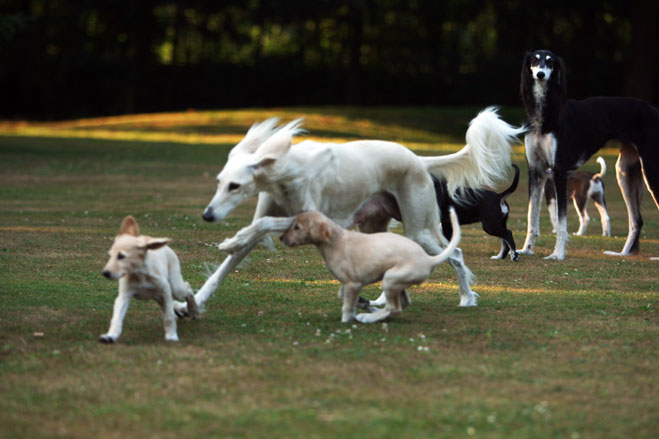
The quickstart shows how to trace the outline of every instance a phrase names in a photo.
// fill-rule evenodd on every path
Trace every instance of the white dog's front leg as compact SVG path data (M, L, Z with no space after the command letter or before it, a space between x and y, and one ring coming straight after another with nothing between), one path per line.
M249 226L245 227L238 232L233 237L225 239L218 247L221 250L231 254L239 251L254 241L258 242L266 235L270 233L283 232L289 228L295 217L288 217L284 218L278 217L263 217L255 220Z
M106 343L114 343L120 336L122 332L123 321L129 305L132 296L128 291L123 291L120 283L120 291L114 303L113 312L109 329L107 333L99 336L99 342Z
M240 262L253 248L258 243L255 241L240 251L227 257L221 265L206 281L200 290L194 296L198 307L199 313L203 313L205 310L205 304L217 289L222 281Z

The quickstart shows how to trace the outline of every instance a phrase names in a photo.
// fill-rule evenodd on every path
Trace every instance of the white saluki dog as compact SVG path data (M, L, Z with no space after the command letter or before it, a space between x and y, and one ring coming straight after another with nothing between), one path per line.
M406 236L417 242L431 255L438 255L448 242L439 229L439 216L431 174L446 180L451 194L459 187L494 187L505 179L511 163L511 141L524 130L509 125L499 118L495 108L487 108L472 120L466 134L467 145L456 153L435 157L420 157L398 143L373 140L342 143L323 143L309 140L293 145L292 137L301 132L301 119L278 128L276 118L252 126L244 139L231 150L226 164L219 174L217 191L202 217L208 221L220 221L248 197L259 194L253 223L219 246L230 254L194 297L201 310L221 282L267 233L286 231L297 214L307 210L318 210L345 228L352 226L355 213L375 195L386 193L392 195L398 204ZM472 274L464 263L462 253L458 247L449 260L457 273L460 286L460 306L476 306L478 294L471 290ZM360 228L367 232L385 231L388 223L377 219L361 221Z

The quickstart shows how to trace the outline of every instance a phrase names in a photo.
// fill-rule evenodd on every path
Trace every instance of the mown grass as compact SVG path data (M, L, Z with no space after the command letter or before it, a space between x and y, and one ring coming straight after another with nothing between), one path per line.
M199 216L215 189L214 179L233 144L253 121L277 114L286 120L306 114L311 137L337 140L372 137L401 141L427 154L460 148L465 125L478 109L304 108L134 116L47 124L2 124L0 152L0 437L277 437L550 438L655 437L659 426L657 354L659 287L656 264L648 256L659 256L658 212L647 196L644 205L645 225L640 256L608 258L601 251L621 249L627 231L626 212L615 181L613 149L604 150L609 169L606 180L614 238L599 237L599 220L593 208L589 236L571 238L566 261L550 262L540 259L554 248L545 212L536 255L517 262L489 260L500 244L477 226L464 227L462 244L466 262L478 277L479 308L459 309L456 277L450 266L439 266L428 283L412 291L413 305L385 325L343 325L340 320L337 286L313 248L268 250L259 246L208 302L208 311L200 320L179 322L180 344L165 344L159 310L153 302L132 302L123 334L116 346L99 345L95 338L107 329L117 285L99 276L110 244L124 214L134 214L146 234L169 237L182 262L184 276L197 288L203 284L206 263L219 263L224 257L213 246L250 222L255 202L251 199L220 224L206 224ZM519 245L523 244L527 201L523 168L521 186L511 198L510 226ZM522 120L518 109L503 109L510 122ZM570 231L577 230L576 215L569 211ZM523 166L523 149L515 148L515 161ZM379 291L374 285L363 293L373 298Z

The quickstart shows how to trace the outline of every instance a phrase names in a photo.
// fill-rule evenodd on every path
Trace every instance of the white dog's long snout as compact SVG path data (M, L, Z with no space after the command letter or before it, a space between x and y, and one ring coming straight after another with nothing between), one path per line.
M546 66L532 66L531 69L533 77L534 78L540 80L549 80L552 73L552 69Z
M214 222L215 220L214 209L210 206L208 206L205 210L202 216L202 218L206 221L210 222Z

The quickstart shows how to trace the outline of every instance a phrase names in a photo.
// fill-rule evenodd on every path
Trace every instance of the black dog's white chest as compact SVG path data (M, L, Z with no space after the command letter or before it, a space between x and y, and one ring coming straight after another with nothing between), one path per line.
M525 150L529 166L538 171L548 172L555 166L557 142L553 133L542 134L536 131L535 131L525 135Z

